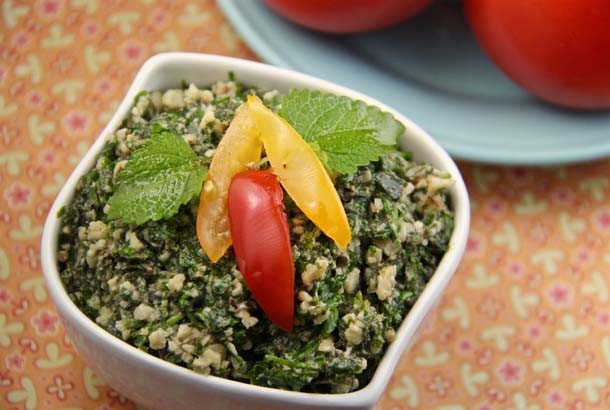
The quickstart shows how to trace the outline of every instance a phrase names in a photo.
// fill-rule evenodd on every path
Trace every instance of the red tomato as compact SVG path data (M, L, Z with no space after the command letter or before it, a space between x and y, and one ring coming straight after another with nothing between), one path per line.
M238 265L248 288L261 308L273 323L286 332L292 331L294 319L294 270L287 219L284 209L282 189L276 176L270 171L247 170L237 174L233 178L228 191L228 209L230 228L234 251Z
M466 0L465 9L469 22L478 41L496 63L516 82L533 94L544 100L567 107L590 109L610 108L610 0Z
M331 33L346 33L363 32L383 28L403 21L416 14L430 4L433 0L265 0L268 6L287 19L308 28Z

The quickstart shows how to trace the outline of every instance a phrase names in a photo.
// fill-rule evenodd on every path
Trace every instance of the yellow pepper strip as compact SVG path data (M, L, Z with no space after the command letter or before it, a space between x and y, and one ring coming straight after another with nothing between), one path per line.
M227 197L229 186L234 175L246 169L261 158L262 144L259 135L247 104L244 104L238 111L231 122L217 148L209 168L207 176L200 194L200 202L197 215L197 235L201 246L212 262L216 262L221 258L232 243L231 239L227 205Z
M288 122L265 106L257 96L248 96L247 104L248 110L260 134L266 153L273 170L286 191L306 216L323 232L332 239L340 248L345 249L351 238L351 233L346 214L336 189L319 158L310 146L294 129Z

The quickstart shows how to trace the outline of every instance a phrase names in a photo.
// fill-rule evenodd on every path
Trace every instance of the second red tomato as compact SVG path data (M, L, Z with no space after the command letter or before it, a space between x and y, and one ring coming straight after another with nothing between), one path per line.
M528 91L546 101L568 107L588 109L599 109L610 108L610 0L466 0L465 5L467 17L477 39L483 48L505 73Z

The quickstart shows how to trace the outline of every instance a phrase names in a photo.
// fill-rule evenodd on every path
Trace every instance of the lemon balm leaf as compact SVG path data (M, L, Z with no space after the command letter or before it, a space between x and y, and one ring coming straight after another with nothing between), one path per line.
M127 223L141 224L150 220L154 221L170 217L176 213L181 206L189 202L194 196L199 194L206 173L197 156L190 147L181 137L165 132L152 134L150 139L135 151L123 170L118 174L116 189L109 201L108 217L112 219L120 219Z
M371 136L356 134L350 137L350 141L347 145L342 137L343 136L331 135L322 136L315 141L321 148L326 164L331 171L343 174L352 174L357 171L357 167L368 165L372 160L373 162L394 149L394 145L385 145L381 144Z
M353 100L347 97L307 90L293 90L282 99L282 104L279 114L287 120L303 138L313 146L325 164L331 171L346 174L355 172L358 166L366 165L375 160L394 148L398 138L404 131L404 126L390 114L358 100Z
M282 99L282 106L279 114L291 123L291 124L305 140L314 140L321 136L330 134L347 135L367 135L372 136L383 145L395 145L398 138L404 131L404 126L389 113L385 112L374 106L370 106L359 100L354 100L348 97L308 90L301 89L292 91Z

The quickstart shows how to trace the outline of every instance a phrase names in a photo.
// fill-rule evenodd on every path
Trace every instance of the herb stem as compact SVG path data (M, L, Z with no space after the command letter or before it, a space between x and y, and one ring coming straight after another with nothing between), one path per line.
M170 327L176 324L181 321L184 317L185 316L181 313L179 313L167 319L164 324L163 327L166 328Z
M320 367L316 366L311 366L304 363L300 363L295 361L278 357L270 354L265 354L265 360L268 361L280 364L287 367L307 370L314 371L318 371Z
M264 167L269 164L269 160L267 156L264 156L257 162L253 164L252 169L256 169L258 170Z

